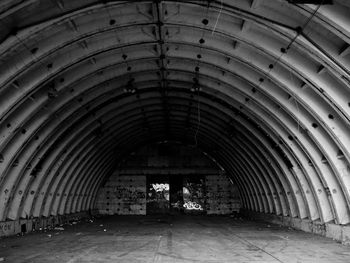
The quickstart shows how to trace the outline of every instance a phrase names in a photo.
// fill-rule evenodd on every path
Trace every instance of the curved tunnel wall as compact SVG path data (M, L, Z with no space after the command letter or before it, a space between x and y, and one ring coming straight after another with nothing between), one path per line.
M4 2L0 7L1 32L0 63L0 220L68 214L94 208L96 194L103 180L109 176L122 156L143 145L164 140L173 140L197 146L217 160L238 186L244 207L252 211L341 224L350 224L350 128L350 55L350 22L347 13L350 7L345 1L334 1L334 5L296 5L281 1L208 1L103 1L40 1Z

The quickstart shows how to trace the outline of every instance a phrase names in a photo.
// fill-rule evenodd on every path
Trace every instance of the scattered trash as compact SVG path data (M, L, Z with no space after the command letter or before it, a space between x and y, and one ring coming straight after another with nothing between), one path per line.
M76 233L77 236L82 235L82 234L83 233L80 232Z
M89 222L91 223L95 222L94 221L90 219Z
M64 228L62 227L55 227L54 230L64 231Z
M106 232L108 230L105 229L102 231Z
M51 238L53 236L50 234L46 236L50 237L48 238Z
M71 223L74 225L76 225L78 223L75 221Z
M103 225L104 224L100 224L101 228Z

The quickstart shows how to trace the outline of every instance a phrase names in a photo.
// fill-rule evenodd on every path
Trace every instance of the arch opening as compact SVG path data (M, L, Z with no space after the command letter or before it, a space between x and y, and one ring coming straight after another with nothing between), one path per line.
M35 0L0 4L0 205L0 222L13 222L25 220L35 228L33 221L57 220L96 209L107 180L117 172L115 163L121 160L129 153L151 142L164 141L181 142L186 145L194 145L217 161L239 192L241 209L247 214L318 233L320 225L338 229L338 238L342 239L350 221L350 47L350 21L347 15L350 7L346 1L334 0L332 4L316 5L282 1L247 0L226 2L222 1L72 1L39 1Z
M179 142L164 141L144 146L127 155L115 168L112 174L101 185L96 198L96 207L100 214L111 215L135 215L168 214L173 215L188 214L229 215L238 214L241 206L240 196L238 186L219 164L206 153L201 151L194 145L185 145Z

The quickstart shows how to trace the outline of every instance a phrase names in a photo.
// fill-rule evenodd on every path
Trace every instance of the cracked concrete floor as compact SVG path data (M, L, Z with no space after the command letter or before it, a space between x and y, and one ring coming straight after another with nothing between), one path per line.
M339 262L350 262L350 247L341 245L330 239L286 228L259 222L245 221L228 217L190 216L112 216L94 220L94 222L82 222L75 225L66 226L64 231L52 231L32 233L21 237L12 237L0 239L0 256L7 262L58 262L76 263L81 262L199 262Z

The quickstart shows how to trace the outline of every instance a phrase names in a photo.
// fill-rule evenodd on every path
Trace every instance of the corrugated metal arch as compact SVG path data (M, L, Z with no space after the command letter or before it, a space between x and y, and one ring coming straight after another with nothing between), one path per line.
M193 141L193 130L198 124L195 109L197 96L201 105L202 118L198 138L203 148L217 159L239 186L243 202L247 208L257 211L343 224L350 223L349 132L350 109L349 30L350 20L342 14L350 7L339 0L332 6L291 5L284 1L241 1L221 5L221 1L80 1L27 1L0 4L1 35L0 118L0 198L5 201L0 206L0 219L62 214L92 209L99 184L112 172L114 161L134 148L149 141L164 140L171 136L178 140ZM104 136L103 129L108 126L111 132ZM183 137L184 132L190 127L191 132Z

